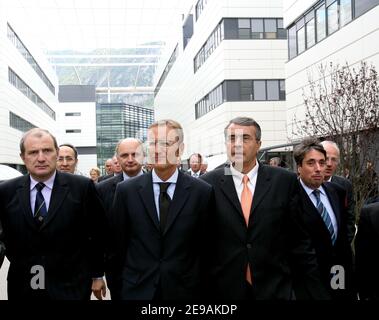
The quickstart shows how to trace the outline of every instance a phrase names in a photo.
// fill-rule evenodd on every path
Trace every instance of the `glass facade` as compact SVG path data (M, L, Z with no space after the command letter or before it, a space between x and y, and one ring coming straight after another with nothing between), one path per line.
M134 137L142 140L146 140L147 130L148 126L154 122L154 113L152 109L145 108L121 103L97 103L96 108L97 145L97 151L98 167L103 169L105 160L112 157L114 155L117 142L122 139L128 137Z
M306 11L302 16L287 28L288 36L288 56L290 60L310 48L316 43L321 41L325 38L337 31L354 19L358 17L379 4L379 0L325 0L317 2L316 5ZM305 23L305 33L303 30L303 26Z
M220 105L225 102L250 101L281 101L285 100L285 81L282 79L269 79L267 80L225 80L195 104L195 118L197 119L213 110Z
M196 4L195 9L196 15L195 13L195 17L197 21L199 17L204 9L204 8L206 5L208 1L206 0L198 0Z
M177 44L172 54L171 55L169 60L158 82L154 91L154 96L156 96L165 80L168 74L172 67L175 62L178 55L178 46Z

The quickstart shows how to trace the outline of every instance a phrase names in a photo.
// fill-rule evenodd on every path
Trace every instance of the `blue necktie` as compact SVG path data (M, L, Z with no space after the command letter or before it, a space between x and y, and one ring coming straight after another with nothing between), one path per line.
M332 222L328 212L322 202L320 198L320 190L317 189L313 191L313 193L315 196L317 203L316 202L317 209L321 216L330 234L332 243L334 246L336 239L336 234L335 234Z
M42 223L44 219L47 215L47 210L45 202L45 200L42 194L42 190L45 186L45 184L41 182L39 182L36 186L37 192L36 196L35 205L34 216L36 220L40 223Z

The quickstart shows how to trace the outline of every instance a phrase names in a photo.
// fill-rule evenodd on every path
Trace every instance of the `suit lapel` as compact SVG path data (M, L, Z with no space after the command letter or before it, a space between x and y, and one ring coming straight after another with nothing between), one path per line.
M256 184L252 203L252 207L250 217L250 219L252 215L256 210L256 209L270 188L271 184L271 178L267 170L266 171L264 165L260 164L258 171ZM254 219L258 218L255 215Z
M338 228L340 231L341 219L341 214L340 209L341 209L338 204L339 204L339 198L336 192L332 189L328 187L326 183L323 183L323 187L325 191L333 210L337 223Z
M49 206L47 217L41 227L42 228L46 227L54 218L67 195L69 191L69 188L66 181L65 180L63 175L61 175L57 170L54 183Z
M243 224L246 225L241 206L234 183L232 175L230 168L226 167L224 169L224 174L222 174L219 181L220 185L220 188L225 195L226 197L232 204L235 208Z
M29 174L22 177L22 178L19 185L17 189L17 194L21 204L26 221L28 222L33 229L37 229L37 225L34 220L32 210L30 206L30 176Z
M166 234L168 229L169 229L175 220L179 213L183 207L189 196L191 184L191 180L188 175L185 175L179 171L176 185L174 194L169 210L166 227L163 234Z
M155 205L154 194L153 190L152 175L150 171L149 173L145 174L141 180L138 191L141 198L142 202L145 207L147 212L158 231L160 231L158 217Z

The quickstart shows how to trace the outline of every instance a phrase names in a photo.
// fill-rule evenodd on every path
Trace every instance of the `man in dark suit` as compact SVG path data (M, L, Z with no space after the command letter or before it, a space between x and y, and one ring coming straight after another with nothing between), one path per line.
M87 178L57 171L56 166L58 150L56 139L46 130L35 128L25 133L20 142L21 157L30 174L3 182L0 186L0 220L3 224L4 240L6 255L10 263L8 274L8 296L10 300L22 299L42 300L57 299L80 300L90 299L91 289L97 298L101 299L101 294L105 295L105 287L102 279L104 251L101 238L105 219L100 200L96 192L93 182Z
M216 169L206 174L201 178L213 186L215 194L215 207L208 222L208 260L211 283L210 287L214 297L225 299L281 299L288 300L294 298L294 289L300 289L295 291L296 298L327 299L328 295L320 283L316 257L307 235L299 223L300 219L293 214L291 207L291 200L297 192L297 180L295 174L280 168L267 166L258 162L256 157L261 144L261 129L257 122L248 117L238 117L230 121L224 131L229 162L230 166Z
M326 140L321 142L321 144L324 148L326 152L326 163L324 173L324 182L331 182L335 183L339 185L346 191L347 198L347 217L346 217L348 237L349 242L352 243L355 235L356 230L355 221L355 203L353 195L353 190L352 183L347 179L341 176L335 175L338 165L340 161L340 151L338 146L335 142Z
M149 163L154 167L151 172L118 184L111 213L112 227L111 231L115 236L116 260L114 266L122 285L121 290L121 298L125 300L189 300L199 297L202 292L201 269L200 263L204 244L204 221L207 217L213 189L203 181L193 178L177 169L177 163L183 151L183 133L180 124L172 120L161 120L152 124L148 130L148 149Z
M111 178L115 175L113 175L113 171L112 166L113 166L113 162L111 158L107 159L105 162L104 168L105 166L105 174L99 177L98 182L100 182L109 178Z
M300 192L299 193L296 206L300 213L311 237L312 244L315 248L323 283L328 287L332 298L337 299L354 299L352 264L353 263L351 246L347 236L347 220L346 194L345 190L338 185L331 183L323 183L324 179L324 172L326 165L326 152L318 140L310 138L303 141L294 149L294 156L297 166L299 177Z
M117 175L109 179L104 180L96 185L97 190L102 200L106 214L109 220L112 205L117 184L121 182L143 174L142 170L142 166L144 158L143 143L139 139L127 138L118 142L116 149L116 155L121 166L122 170L122 174ZM110 291L112 300L119 300L119 296L117 294L119 291L116 287L121 284L114 280L108 266L112 258L107 255L106 262L106 274L107 284Z
M360 300L379 300L379 277L378 273L379 267L379 202L375 202L364 206L361 211L357 235L355 241L355 255L356 261L357 283Z
M186 172L193 177L197 178L201 176L203 174L201 171L202 162L202 158L201 154L197 153L193 153L189 158L189 163L190 169Z

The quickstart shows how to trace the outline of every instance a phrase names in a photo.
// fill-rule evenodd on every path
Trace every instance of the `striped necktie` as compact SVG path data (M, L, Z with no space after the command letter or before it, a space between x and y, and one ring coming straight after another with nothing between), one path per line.
M37 191L35 203L34 214L35 219L40 223L42 223L44 219L47 215L47 209L44 197L43 198L42 190L45 186L45 184L41 182L40 182L35 186L37 190Z
M313 193L316 199L316 203L317 209L321 216L330 234L332 243L334 245L336 240L336 236L331 219L329 214L322 202L320 198L320 190L317 189L313 191Z

